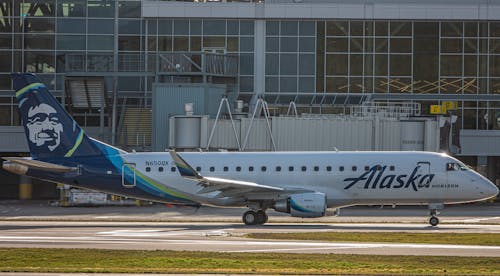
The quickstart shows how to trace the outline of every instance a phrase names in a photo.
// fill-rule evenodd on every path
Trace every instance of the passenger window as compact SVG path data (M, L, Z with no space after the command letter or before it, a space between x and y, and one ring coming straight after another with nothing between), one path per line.
M381 165L377 165L377 170L382 170L382 166Z
M146 167L146 172L150 172L151 170L151 168L150 167Z
M392 165L389 167L390 171L394 171L395 170L395 166Z
M294 171L294 167L293 166L289 166L288 170L289 168L289 171Z
M262 172L265 172L267 170L266 166L262 166L261 169Z
M209 171L210 169L210 172L214 172L215 170L215 168L214 167L210 167Z
M228 171L228 167L226 166L224 166L223 169L223 171L227 172Z
M352 171L357 171L357 167L356 166L352 166Z
M251 172L255 169L254 168L253 166L249 166L248 170Z
M319 167L318 166L314 166L314 171L319 171Z
M331 166L327 166L326 169L327 171L331 171L332 169L332 167Z
M307 170L306 166L302 166L301 169L302 171L306 171Z
M171 167L171 172L175 172L176 171L176 167Z
M196 171L200 172L202 170L201 167L197 166L199 167L196 167Z
M364 167L365 171L369 171L369 166L366 166Z
M340 166L339 169L339 171L344 171L344 166Z
M277 166L276 169L276 171L280 172L281 170L281 166Z
M241 167L239 166L237 166L236 169L237 172L240 172L241 171Z
M163 167L159 167L158 170L159 172L163 172L164 170L164 168Z

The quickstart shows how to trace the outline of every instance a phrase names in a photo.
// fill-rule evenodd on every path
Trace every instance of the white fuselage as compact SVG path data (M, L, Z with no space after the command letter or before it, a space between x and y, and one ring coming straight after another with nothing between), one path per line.
M459 161L445 154L426 152L254 152L209 152L205 153L180 153L182 157L203 176L253 182L263 185L292 189L301 189L325 193L328 207L335 207L360 204L425 204L458 203L482 200L496 195L499 191L491 182L477 173L467 168ZM135 163L136 169L164 186L177 191L200 203L224 206L242 206L257 196L251 193L239 198L218 198L216 192L205 194L198 193L202 188L194 181L181 177L168 153L132 153L121 156L125 162ZM271 193L267 196L271 201L275 195ZM263 194L258 194L259 199L263 198ZM454 163L454 167L447 167Z

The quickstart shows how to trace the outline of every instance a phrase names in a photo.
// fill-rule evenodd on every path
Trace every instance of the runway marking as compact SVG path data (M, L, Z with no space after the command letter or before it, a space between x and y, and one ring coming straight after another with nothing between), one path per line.
M197 236L212 237L216 236L221 237L227 237L233 235L227 231L235 230L232 228L223 229L210 231L187 231L180 229L174 229L170 231L166 230L145 229L143 230L132 230L128 229L98 232L95 234L104 236L131 237L150 237L173 236Z
M297 250L304 251L315 251L319 250L346 249L352 249L352 247L348 247L344 248L342 247L338 248L334 247L319 247L315 248L285 248L273 249L269 249L239 250L235 250L223 251L221 252L228 253L249 253L266 252L270 252L289 251L299 251ZM367 247L365 248L369 248L371 247Z
M450 220L450 222L458 222L471 223L475 223L483 221L492 220L500 219L500 217L490 217L488 218L476 218L472 219L456 220Z
M119 230L107 231L99 232L95 233L98 235L111 236L130 236L135 237L133 236L140 237L146 237L161 236L160 233L164 230L147 229L145 230Z
M500 250L500 246L463 245L431 244L394 243L337 243L327 242L323 243L317 242L295 242L291 241L287 242L275 241L256 241L234 240L213 240L187 239L183 240L161 239L137 239L133 238L125 239L109 239L97 237L82 236L80 237L50 237L22 236L0 236L0 240L5 241L13 241L17 242L30 241L58 241L63 242L65 241L72 242L80 240L84 241L101 242L107 242L111 243L116 242L148 242L156 243L163 242L173 244L191 244L198 245L202 244L211 245L239 245L244 244L254 246L276 246L319 247L325 248L330 247L336 248L340 247L351 248L381 247L390 248L417 248L440 249L470 249L493 250Z

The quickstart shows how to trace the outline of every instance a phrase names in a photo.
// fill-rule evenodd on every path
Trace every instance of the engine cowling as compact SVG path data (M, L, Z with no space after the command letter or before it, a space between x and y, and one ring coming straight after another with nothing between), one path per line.
M320 217L325 216L327 206L326 197L325 193L316 192L310 193L294 194L284 200L277 201L274 206L274 209L279 212L284 212L289 214L294 217Z

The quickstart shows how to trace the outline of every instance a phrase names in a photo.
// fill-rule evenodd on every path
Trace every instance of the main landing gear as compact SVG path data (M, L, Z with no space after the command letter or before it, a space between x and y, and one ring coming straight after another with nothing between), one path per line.
M435 216L439 214L438 213L436 209L431 209L430 212L431 218L430 216L429 223L432 226L437 226L439 223L439 219Z
M268 217L264 210L260 210L254 211L255 210L250 210L246 212L245 212L242 217L243 221L246 225L260 225L264 224L268 221Z

